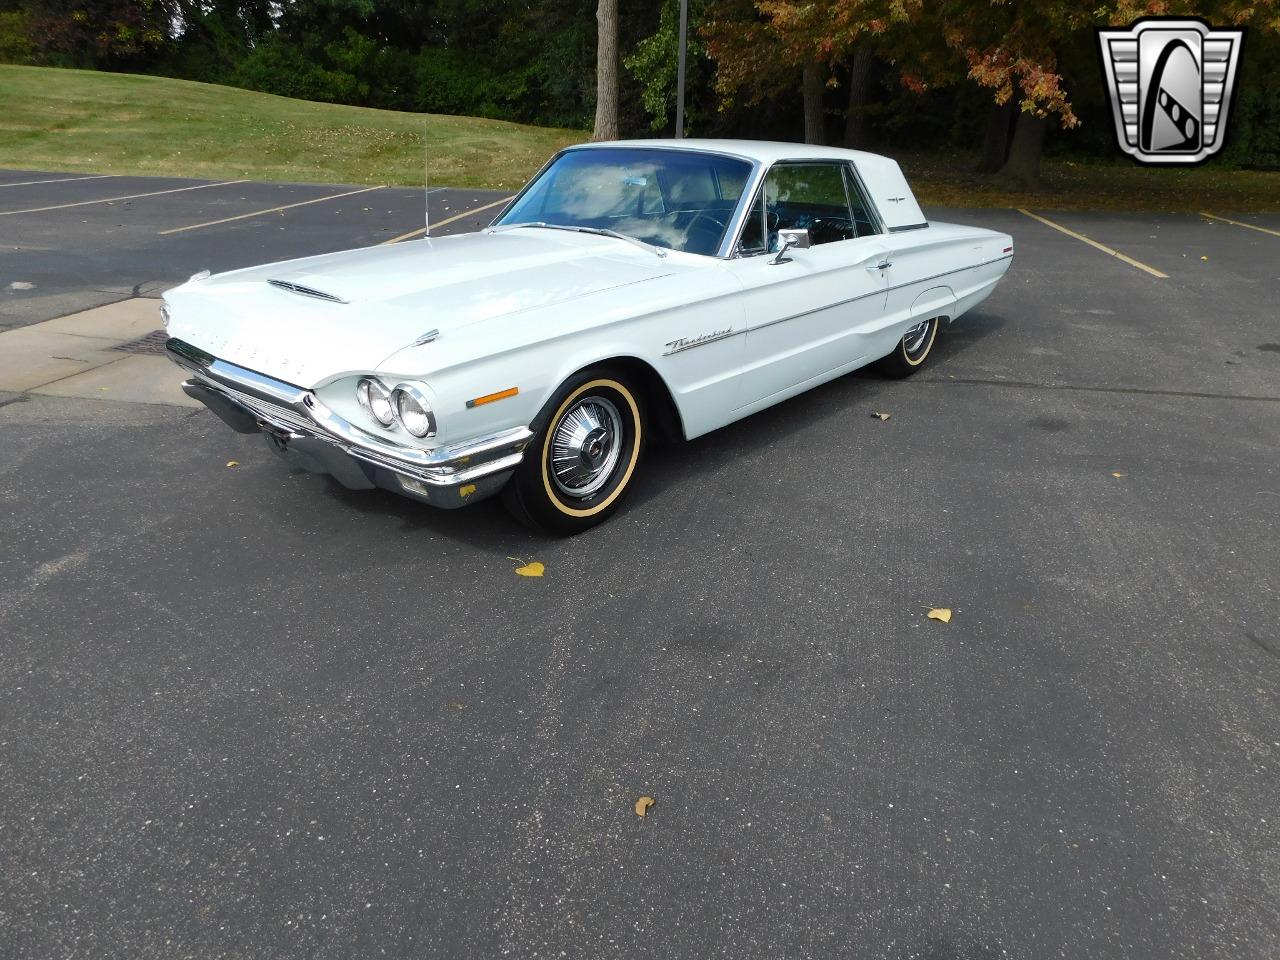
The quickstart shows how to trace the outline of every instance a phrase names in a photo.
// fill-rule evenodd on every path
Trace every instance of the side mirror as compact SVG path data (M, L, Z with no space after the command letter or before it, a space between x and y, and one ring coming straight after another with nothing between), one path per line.
M811 239L808 229L780 229L779 234L781 245L775 257L770 263L775 265L792 261L786 254L793 249L807 249L811 247Z

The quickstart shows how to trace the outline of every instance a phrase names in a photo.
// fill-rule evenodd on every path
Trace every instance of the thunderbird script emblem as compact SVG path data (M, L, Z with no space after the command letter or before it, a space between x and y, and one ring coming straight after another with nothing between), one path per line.
M1244 30L1240 29L1215 29L1198 20L1167 18L1143 18L1126 30L1098 30L1105 77L1111 101L1119 148L1144 164L1193 164L1202 162L1222 150Z

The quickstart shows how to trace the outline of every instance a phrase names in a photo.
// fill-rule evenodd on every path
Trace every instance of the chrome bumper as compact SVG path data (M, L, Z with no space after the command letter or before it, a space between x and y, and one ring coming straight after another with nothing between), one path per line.
M170 339L165 347L169 358L194 376L182 384L184 392L198 400L239 433L264 433L272 449L294 466L316 473L328 473L349 489L384 488L441 507L459 507L498 492L520 461L533 432L522 426L450 446L428 450L396 444L362 430L327 408L312 391L280 381L213 357L180 340Z

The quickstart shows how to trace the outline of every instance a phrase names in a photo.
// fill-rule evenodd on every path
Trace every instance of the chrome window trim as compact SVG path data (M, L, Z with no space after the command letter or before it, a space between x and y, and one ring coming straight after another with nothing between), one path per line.
M490 223L489 227L499 226L498 220L514 207L551 166L563 156L571 152L616 149L656 150L725 158L747 163L751 168L745 181L738 205L726 226L724 236L714 255L690 253L694 256L706 256L718 259L730 259L736 244L736 238L741 229L741 221L745 219L741 200L752 192L760 181L761 162L750 157L728 151L691 148L674 145L670 146L658 144L641 146L624 146L620 144L603 143L599 144L579 144L561 149L548 160ZM686 253L672 249L672 253Z

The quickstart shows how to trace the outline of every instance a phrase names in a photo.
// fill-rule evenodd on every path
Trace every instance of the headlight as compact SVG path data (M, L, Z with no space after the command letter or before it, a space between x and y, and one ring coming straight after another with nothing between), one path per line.
M392 396L385 386L377 380L372 378L364 378L359 381L356 389L357 399L361 407L378 423L385 427L389 427L395 422L395 412L392 401Z
M423 438L433 436L436 431L436 423L433 411L423 391L412 384L406 383L397 386L392 395L401 425L410 433L417 437Z

